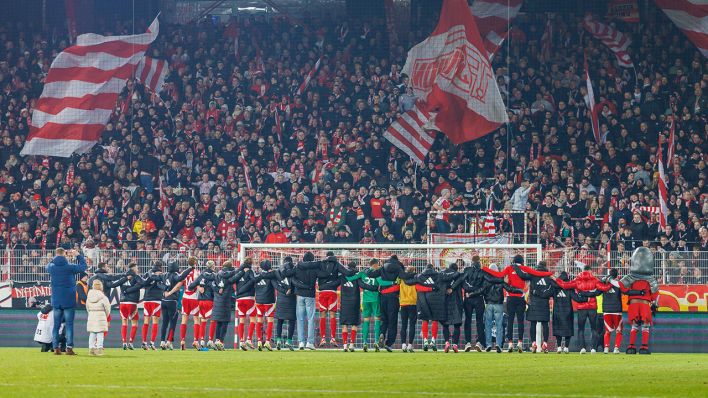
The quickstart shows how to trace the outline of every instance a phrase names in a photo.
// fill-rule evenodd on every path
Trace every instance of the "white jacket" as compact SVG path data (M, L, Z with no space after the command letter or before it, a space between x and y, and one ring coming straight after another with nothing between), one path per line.
M88 313L87 326L87 332L104 332L108 330L108 323L107 318L110 313L111 309L110 303L108 299L101 290L91 289L88 293L86 303L86 309Z

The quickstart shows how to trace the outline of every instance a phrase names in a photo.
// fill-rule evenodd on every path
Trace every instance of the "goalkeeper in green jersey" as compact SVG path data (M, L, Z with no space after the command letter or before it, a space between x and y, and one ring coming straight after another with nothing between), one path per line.
M362 311L363 323L361 332L363 341L363 351L368 352L368 341L371 321L373 320L374 324L374 347L377 353L380 349L378 342L380 331L380 300L378 291L374 291L364 290L362 296ZM377 286L380 278L370 278L364 275L361 278L364 283ZM380 266L378 259L373 259L369 261L369 266L373 268Z

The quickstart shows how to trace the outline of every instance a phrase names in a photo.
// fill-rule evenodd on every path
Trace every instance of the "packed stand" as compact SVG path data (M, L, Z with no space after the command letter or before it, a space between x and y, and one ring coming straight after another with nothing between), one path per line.
M32 108L42 89L42 80L54 56L69 44L66 39L7 24L0 28L0 237L14 257L40 256L34 249L69 247L146 250L183 249L227 259L239 242L396 243L425 242L429 210L539 210L528 214L527 231L547 249L605 250L609 238L613 250L630 251L642 245L668 252L682 252L671 276L678 283L706 283L707 258L698 253L708 251L708 192L706 185L708 63L664 16L642 26L622 25L622 31L632 35L636 70L618 68L610 51L581 31L580 17L567 15L556 21L552 59L542 63L538 57L545 18L531 13L518 18L508 40L493 62L498 83L510 111L510 124L474 142L454 147L440 134L425 163L417 166L382 137L387 126L414 103L401 71L409 47L430 34L426 29L410 32L407 45L389 49L384 25L330 22L295 25L284 20L253 17L238 22L238 58L233 53L233 28L205 23L195 26L166 26L150 54L170 60L171 74L159 97L130 81L99 144L90 153L68 159L20 156ZM677 114L675 157L667 162L670 213L665 230L658 227L656 143L667 145L669 114ZM588 51L596 99L601 107L600 130L608 131L606 145L595 144L584 100L583 47ZM447 216L430 223L430 232L466 232L461 217ZM321 54L323 63L302 96L295 93ZM518 232L520 223L497 219L497 230ZM128 33L126 25L116 23L111 34ZM536 213L540 218L541 232L536 236Z

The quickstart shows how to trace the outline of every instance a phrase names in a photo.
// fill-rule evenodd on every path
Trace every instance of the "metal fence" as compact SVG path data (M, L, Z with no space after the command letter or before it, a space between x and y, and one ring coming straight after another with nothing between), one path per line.
M655 273L661 284L676 284L683 285L708 284L708 252L695 251L671 252L655 251ZM5 249L0 252L0 281L10 280L19 282L48 281L49 277L46 271L46 266L54 256L54 250L19 250ZM183 251L169 250L110 250L88 249L84 251L89 264L89 270L100 262L107 262L112 272L124 272L130 262L137 262L140 272L147 272L155 260L162 260L166 262L177 260L186 260L188 253ZM605 274L608 266L608 252L573 248L573 249L544 250L542 255L550 270L556 272L565 271L572 275L577 274L585 265L589 265L596 274ZM218 267L226 260L234 260L238 258L238 251L217 251L195 250L192 254L201 261L214 260ZM609 255L609 263L611 267L619 269L620 275L627 274L630 262L631 252L611 251ZM356 256L356 250L349 250L348 256ZM451 261L450 254L446 254L444 261ZM370 256L370 253L362 252L361 256Z

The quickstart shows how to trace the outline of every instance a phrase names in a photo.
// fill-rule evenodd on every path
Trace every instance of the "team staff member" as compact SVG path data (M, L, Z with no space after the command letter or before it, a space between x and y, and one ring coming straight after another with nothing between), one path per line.
M272 281L277 292L274 316L276 320L276 349L286 348L292 351L294 350L293 343L293 339L297 317L296 312L297 302L290 277L284 275L291 273L294 267L292 257L284 257L284 261L279 270L276 270L276 278ZM288 322L287 336L284 345L282 341L284 321Z
M399 281L400 291L400 306L401 328L401 339L403 352L414 353L413 342L415 337L417 318L417 308L416 304L417 300L417 292L415 286L408 285L402 280ZM411 266L406 268L406 272L410 274L415 274L415 268Z
M173 350L173 344L174 334L178 317L177 305L179 298L180 291L186 278L194 269L196 262L190 262L190 266L181 273L179 273L179 265L176 260L168 265L168 272L163 277L161 286L165 292L161 301L162 310L164 314L162 323L160 348L164 350L167 349Z
M540 350L547 354L548 350L550 311L549 296L536 294L539 290L544 289L554 283L550 277L540 277L529 274L520 268L518 264L512 264L517 275L523 280L530 281L529 300L526 318L530 323L531 352L534 353ZM539 321L541 323L543 339L541 347L537 347L536 336L536 326ZM537 270L543 272L547 271L545 260L538 263Z
M489 282L495 278L481 269L480 257L475 255L472 259L472 264L464 269L464 280L463 284L464 296L463 309L464 307L464 321L463 326L466 344L465 345L465 352L470 352L473 348L480 352L487 346L484 315L485 311L485 303L483 293L483 288ZM475 317L477 337L475 345L472 345L472 320L473 312Z

